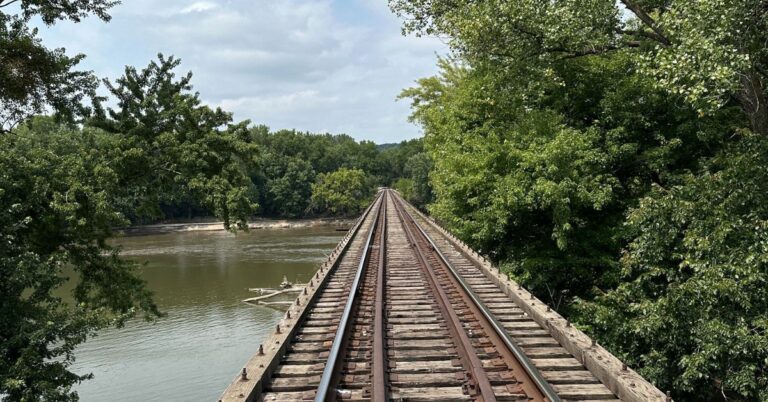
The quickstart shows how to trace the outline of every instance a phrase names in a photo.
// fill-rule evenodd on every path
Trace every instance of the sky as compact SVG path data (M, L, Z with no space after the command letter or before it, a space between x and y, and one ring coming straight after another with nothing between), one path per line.
M359 140L372 140L378 143L396 142L421 136L420 128L408 122L409 101L395 99L402 89L414 85L415 79L436 74L436 56L447 53L447 45L438 38L402 36L399 19L388 8L386 0L125 0L111 10L112 19L108 24L92 17L78 24L63 21L52 27L41 27L40 35L48 47L64 47L68 54L82 53L87 56L79 68L94 71L97 76L113 79L121 75L126 65L144 67L160 52L181 58L180 72L192 71L194 88L205 103L233 112L236 121L249 119L255 124L265 124L272 129L292 128L314 132L346 133Z

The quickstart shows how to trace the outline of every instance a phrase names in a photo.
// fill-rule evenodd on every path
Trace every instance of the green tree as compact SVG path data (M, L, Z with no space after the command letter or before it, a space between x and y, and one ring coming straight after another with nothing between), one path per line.
M423 152L423 142L420 137L419 139L406 140L379 151L377 156L379 172L375 173L382 178L382 185L391 185L393 181L399 178L409 176L405 169L406 163L410 157L418 153Z
M92 73L74 70L85 55L67 56L63 49L47 49L37 35L37 29L30 28L29 23L32 18L38 16L47 25L52 25L61 20L77 22L91 14L107 22L110 18L106 11L118 2L106 0L0 0L0 134L7 132L30 116L44 112L48 106L60 117L67 120L72 120L77 116L88 112L82 104L83 99L94 96L98 83ZM8 7L18 8L19 14L7 14Z
M429 177L436 198L429 210L470 243L508 265L509 269L542 297L557 306L572 296L588 297L617 282L619 256L622 245L624 213L656 182L663 183L674 173L695 167L698 155L706 155L722 141L731 115L725 109L716 116L699 119L691 108L678 108L677 101L654 89L648 79L631 73L631 58L618 53L609 59L581 59L558 66L553 75L569 81L566 88L553 79L533 83L529 77L485 64L472 68L442 60L440 76L420 80L418 87L406 90L402 95L412 99L413 119L424 127L426 152L434 164ZM542 92L536 109L524 106L530 85Z
M246 123L233 125L229 114L200 105L196 94L189 94L189 76L175 81L172 71L178 61L164 58L139 72L131 68L110 90L119 99L117 108L106 111L97 106L97 113L83 129L56 123L50 118L35 118L0 139L0 209L5 212L0 215L0 268L3 278L0 282L0 393L10 400L77 400L71 386L89 377L69 372L75 346L107 325L119 325L139 313L150 319L160 315L142 281L137 277L134 264L121 259L118 250L107 244L113 229L147 217L157 217L163 203L197 200L225 221L225 227L244 225L256 206L252 201L252 185L246 173L256 154L254 145L248 142ZM73 303L65 303L56 293L67 282L74 284ZM72 267L76 273L71 279L64 276L64 267Z
M126 152L115 162L126 175L122 180L134 190L131 196L122 201L122 209L140 216L160 217L161 213L159 206L163 203L171 203L196 199L211 210L215 215L223 218L228 228L231 221L244 229L247 219L256 209L254 188L248 175L248 167L256 162L256 146L249 141L248 121L232 125L232 114L202 105L197 94L191 92L191 72L177 79L173 70L180 64L180 60L159 55L158 60L140 71L127 66L124 76L118 79L115 84L105 80L106 85L118 102L116 108L103 109L97 102L95 115L87 123L121 137Z
M414 190L415 184L413 180L408 178L400 178L395 180L391 187L400 193L402 197L409 201L413 199L414 195Z
M265 206L273 214L285 217L297 217L306 213L311 201L312 189L316 174L310 163L302 159L270 155L272 162L265 166L266 184L266 194L268 199Z
M675 391L685 401L707 401L718 395L728 400L753 401L768 401L768 270L768 139L746 132L743 140L726 148L697 174L682 175L667 187L658 186L630 212L627 223L633 235L622 261L624 280L618 288L601 296L594 302L582 301L582 318L596 334L631 364L640 367L641 373L661 386Z
M47 118L34 120L0 139L0 239L0 388L5 400L77 400L70 386L90 377L69 372L75 346L104 326L121 323L139 312L148 317L157 316L158 312L143 282L136 276L135 265L119 258L118 251L106 243L113 227L128 223L123 214L115 208L114 199L130 192L120 181L121 173L113 162L121 157L120 138L92 128L81 130L61 126ZM73 303L66 303L55 293L67 280L74 281ZM72 278L65 277L63 269L70 265L77 275Z
M470 61L485 60L506 64L510 68L523 69L536 80L549 74L554 65L565 60L626 50L659 87L688 101L702 114L712 113L728 102L736 102L747 117L754 132L768 136L768 111L765 107L768 73L768 55L765 44L765 33L768 29L768 12L762 0L738 0L734 1L706 0L693 1L683 0L664 1L640 0L581 0L557 2L486 0L478 1L431 0L390 0L390 6L399 15L405 18L404 31L447 36L453 48Z
M403 170L405 176L410 178L413 182L413 193L410 202L419 207L424 207L433 200L432 187L428 176L433 169L433 164L428 154L421 152L409 157L405 162Z
M340 168L339 170L329 173L319 174L317 178L317 182L312 185L312 202L315 209L321 211L327 211L333 214L352 215L360 212L368 201L368 193L365 185L366 177L365 172L359 169L354 169Z

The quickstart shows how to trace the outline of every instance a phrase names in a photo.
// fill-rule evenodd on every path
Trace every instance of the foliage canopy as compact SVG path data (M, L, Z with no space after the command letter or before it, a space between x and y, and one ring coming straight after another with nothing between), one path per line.
M412 103L412 119L425 128L425 150L435 165L429 175L436 199L428 209L467 242L492 256L516 277L663 389L671 389L676 401L765 400L768 307L763 288L768 279L768 251L763 225L768 221L765 162L767 133L765 24L768 11L761 1L575 1L551 2L517 1L390 0L392 9L405 18L404 31L448 37L454 54L439 61L440 75L419 80L417 86L402 92Z

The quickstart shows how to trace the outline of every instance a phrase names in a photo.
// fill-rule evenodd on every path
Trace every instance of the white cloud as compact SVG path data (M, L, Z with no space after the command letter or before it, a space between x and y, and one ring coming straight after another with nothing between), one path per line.
M51 46L66 43L69 51L87 53L83 68L92 69L100 76L112 75L125 65L144 66L159 51L182 59L181 69L194 71L193 84L207 102L233 112L237 119L247 119L276 128L295 128L313 131L345 132L360 139L372 139L378 142L391 142L420 135L418 129L405 121L409 112L407 102L394 102L398 93L418 78L435 73L435 52L445 53L445 45L435 39L400 36L400 21L388 11L385 0L212 0L200 1L180 0L130 0L116 7L109 25L91 20L62 29L63 24L44 29L46 42ZM97 37L99 41L84 40L90 36Z
M209 11L217 8L217 4L205 1L199 1L191 4L183 8L180 12L181 14L198 13Z

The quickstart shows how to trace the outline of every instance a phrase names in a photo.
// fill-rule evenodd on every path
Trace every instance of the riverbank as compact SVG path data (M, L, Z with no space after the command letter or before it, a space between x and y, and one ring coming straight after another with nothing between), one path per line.
M284 229L318 227L334 227L340 230L347 230L353 223L355 219L333 218L299 219L273 219L260 218L249 221L249 228L253 230L264 229ZM216 221L206 222L189 222L167 223L144 225L116 229L120 234L131 236L181 232L210 231L224 231L223 221Z

